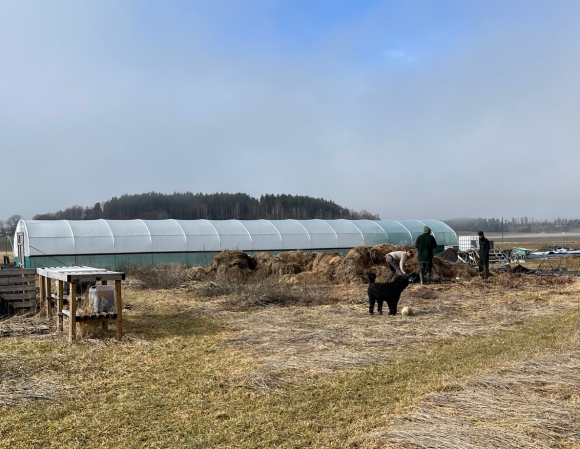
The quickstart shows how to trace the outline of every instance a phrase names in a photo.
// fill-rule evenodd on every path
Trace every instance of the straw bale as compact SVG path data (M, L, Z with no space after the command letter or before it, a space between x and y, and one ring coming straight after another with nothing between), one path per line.
M373 260L372 260L370 248L362 246L358 246L350 250L347 254L344 259L353 261L357 264L365 268L370 266L373 264Z
M277 256L276 256L280 263L283 264L295 265L302 271L309 270L311 269L313 260L316 258L316 253L307 253L300 251L290 251L281 253Z
M252 256L252 258L256 267L258 267L267 263L277 256L275 256L266 252L260 252Z
M187 272L188 281L228 280L245 282L263 280L271 276L278 277L291 282L302 282L307 278L312 281L321 280L341 284L360 283L364 284L368 282L368 275L371 271L376 274L378 279L383 279L390 270L385 261L386 254L393 251L403 251L414 247L406 245L379 244L373 247L358 246L352 249L344 257L336 252L309 253L301 251L289 251L274 255L262 251L251 257L241 251L225 250L213 259L209 268L197 267ZM433 258L433 277L443 280L454 280L458 278L466 280L478 275L477 271L465 264L454 264L439 258ZM407 273L418 272L418 260L414 257L407 261L406 268ZM310 275L294 280L293 276L310 272Z
M469 279L475 276L479 276L479 272L468 265L462 264L452 264L452 270L454 278Z
M275 260L270 263L270 268L269 270L270 274L275 275L281 276L291 274L299 274L302 270L300 265L289 263L285 263L279 260Z
M307 271L292 275L285 275L280 278L281 281L296 285L303 284L301 285L308 284L316 284L324 281L319 275L311 271Z
M337 253L317 253L312 263L312 272L317 275L325 279L329 280L333 280L335 276L336 269L342 261L342 256Z
M359 246L350 250L337 267L335 271L335 278L347 283L354 282L367 282L367 278L366 274L372 269L374 265L370 249L367 247Z
M433 276L443 279L451 279L455 278L453 269L453 265L448 261L434 257L433 262Z
M187 276L188 280L193 281L202 281L207 279L208 275L208 270L204 267L194 267L187 269Z
M325 271L328 266L337 265L341 262L342 256L335 252L325 252L323 253L317 253L313 261L312 266L312 271L316 272L321 271Z
M251 257L254 268L252 274L252 278L261 279L267 278L273 274L274 270L272 266L276 260L276 256L265 252L260 252Z
M300 251L284 252L277 256L266 253L259 253L252 257L254 266L252 277L254 279L262 279L271 276L282 276L290 274L296 274L309 269L315 254L309 253L304 253Z
M217 279L229 279L246 280L254 267L254 260L243 251L229 250L225 250L214 257L209 268L209 272Z

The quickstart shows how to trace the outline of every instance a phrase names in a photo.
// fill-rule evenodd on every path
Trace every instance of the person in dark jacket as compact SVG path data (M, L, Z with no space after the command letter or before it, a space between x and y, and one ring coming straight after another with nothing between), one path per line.
M479 269L480 275L483 279L487 279L489 275L489 260L490 244L488 239L484 235L483 231L478 231L479 245Z
M435 239L431 234L431 229L426 225L423 230L423 234L416 238L415 246L417 249L417 257L419 265L420 284L429 283L430 281L432 269L433 251L437 247L437 243Z

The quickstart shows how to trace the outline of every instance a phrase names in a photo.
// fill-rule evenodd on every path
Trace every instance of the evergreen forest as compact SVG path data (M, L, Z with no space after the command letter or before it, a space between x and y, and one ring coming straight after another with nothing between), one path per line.
M219 193L207 194L190 192L167 194L152 192L132 195L126 194L95 205L91 207L74 206L54 213L39 214L34 216L34 220L57 220L62 219L71 220L108 219L175 219L186 220L205 219L212 220L235 219L245 220L256 219L368 219L377 220L381 218L365 210L359 212L337 205L333 201L305 196L282 194L266 194L257 199L245 193Z

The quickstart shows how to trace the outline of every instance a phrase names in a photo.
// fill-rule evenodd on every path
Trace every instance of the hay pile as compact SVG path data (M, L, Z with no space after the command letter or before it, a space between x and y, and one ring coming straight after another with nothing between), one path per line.
M315 253L305 253L298 251L281 253L277 257L267 253L259 253L252 257L255 267L254 277L260 278L274 276L296 275L305 271L310 271L316 255Z
M337 284L368 283L368 273L375 273L378 279L383 279L390 270L385 261L385 257L389 252L408 250L411 246L401 245L380 244L373 247L360 246L352 249L344 256L334 252L314 253L299 251L284 252L276 255L263 252L251 256L242 251L226 250L214 258L208 268L195 267L190 269L189 280L194 281L229 281L242 282L262 280L273 277L291 283L331 282ZM453 264L436 256L433 261L433 276L442 280L468 279L479 274L467 265ZM407 273L418 272L418 261L414 258L407 261Z
M253 258L241 251L230 250L226 250L214 257L209 268L209 276L215 279L221 279L225 278L230 279L235 279L241 281L245 281L255 268L255 263Z

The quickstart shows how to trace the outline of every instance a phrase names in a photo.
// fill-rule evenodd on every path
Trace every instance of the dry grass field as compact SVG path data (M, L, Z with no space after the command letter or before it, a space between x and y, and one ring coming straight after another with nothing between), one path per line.
M12 255L12 248L11 241L8 237L4 236L0 236L0 256L9 255L12 260L13 253Z
M580 278L524 275L505 273L484 281L478 277L464 276L438 284L410 286L403 294L399 307L412 306L414 316L368 316L366 288L364 282L335 282L298 275L273 276L250 284L225 278L193 280L176 272L173 288L141 289L137 277L129 275L124 290L126 335L121 343L113 339L112 329L104 340L87 338L69 346L65 338L54 334L0 338L0 447L5 448L524 448L580 448Z

